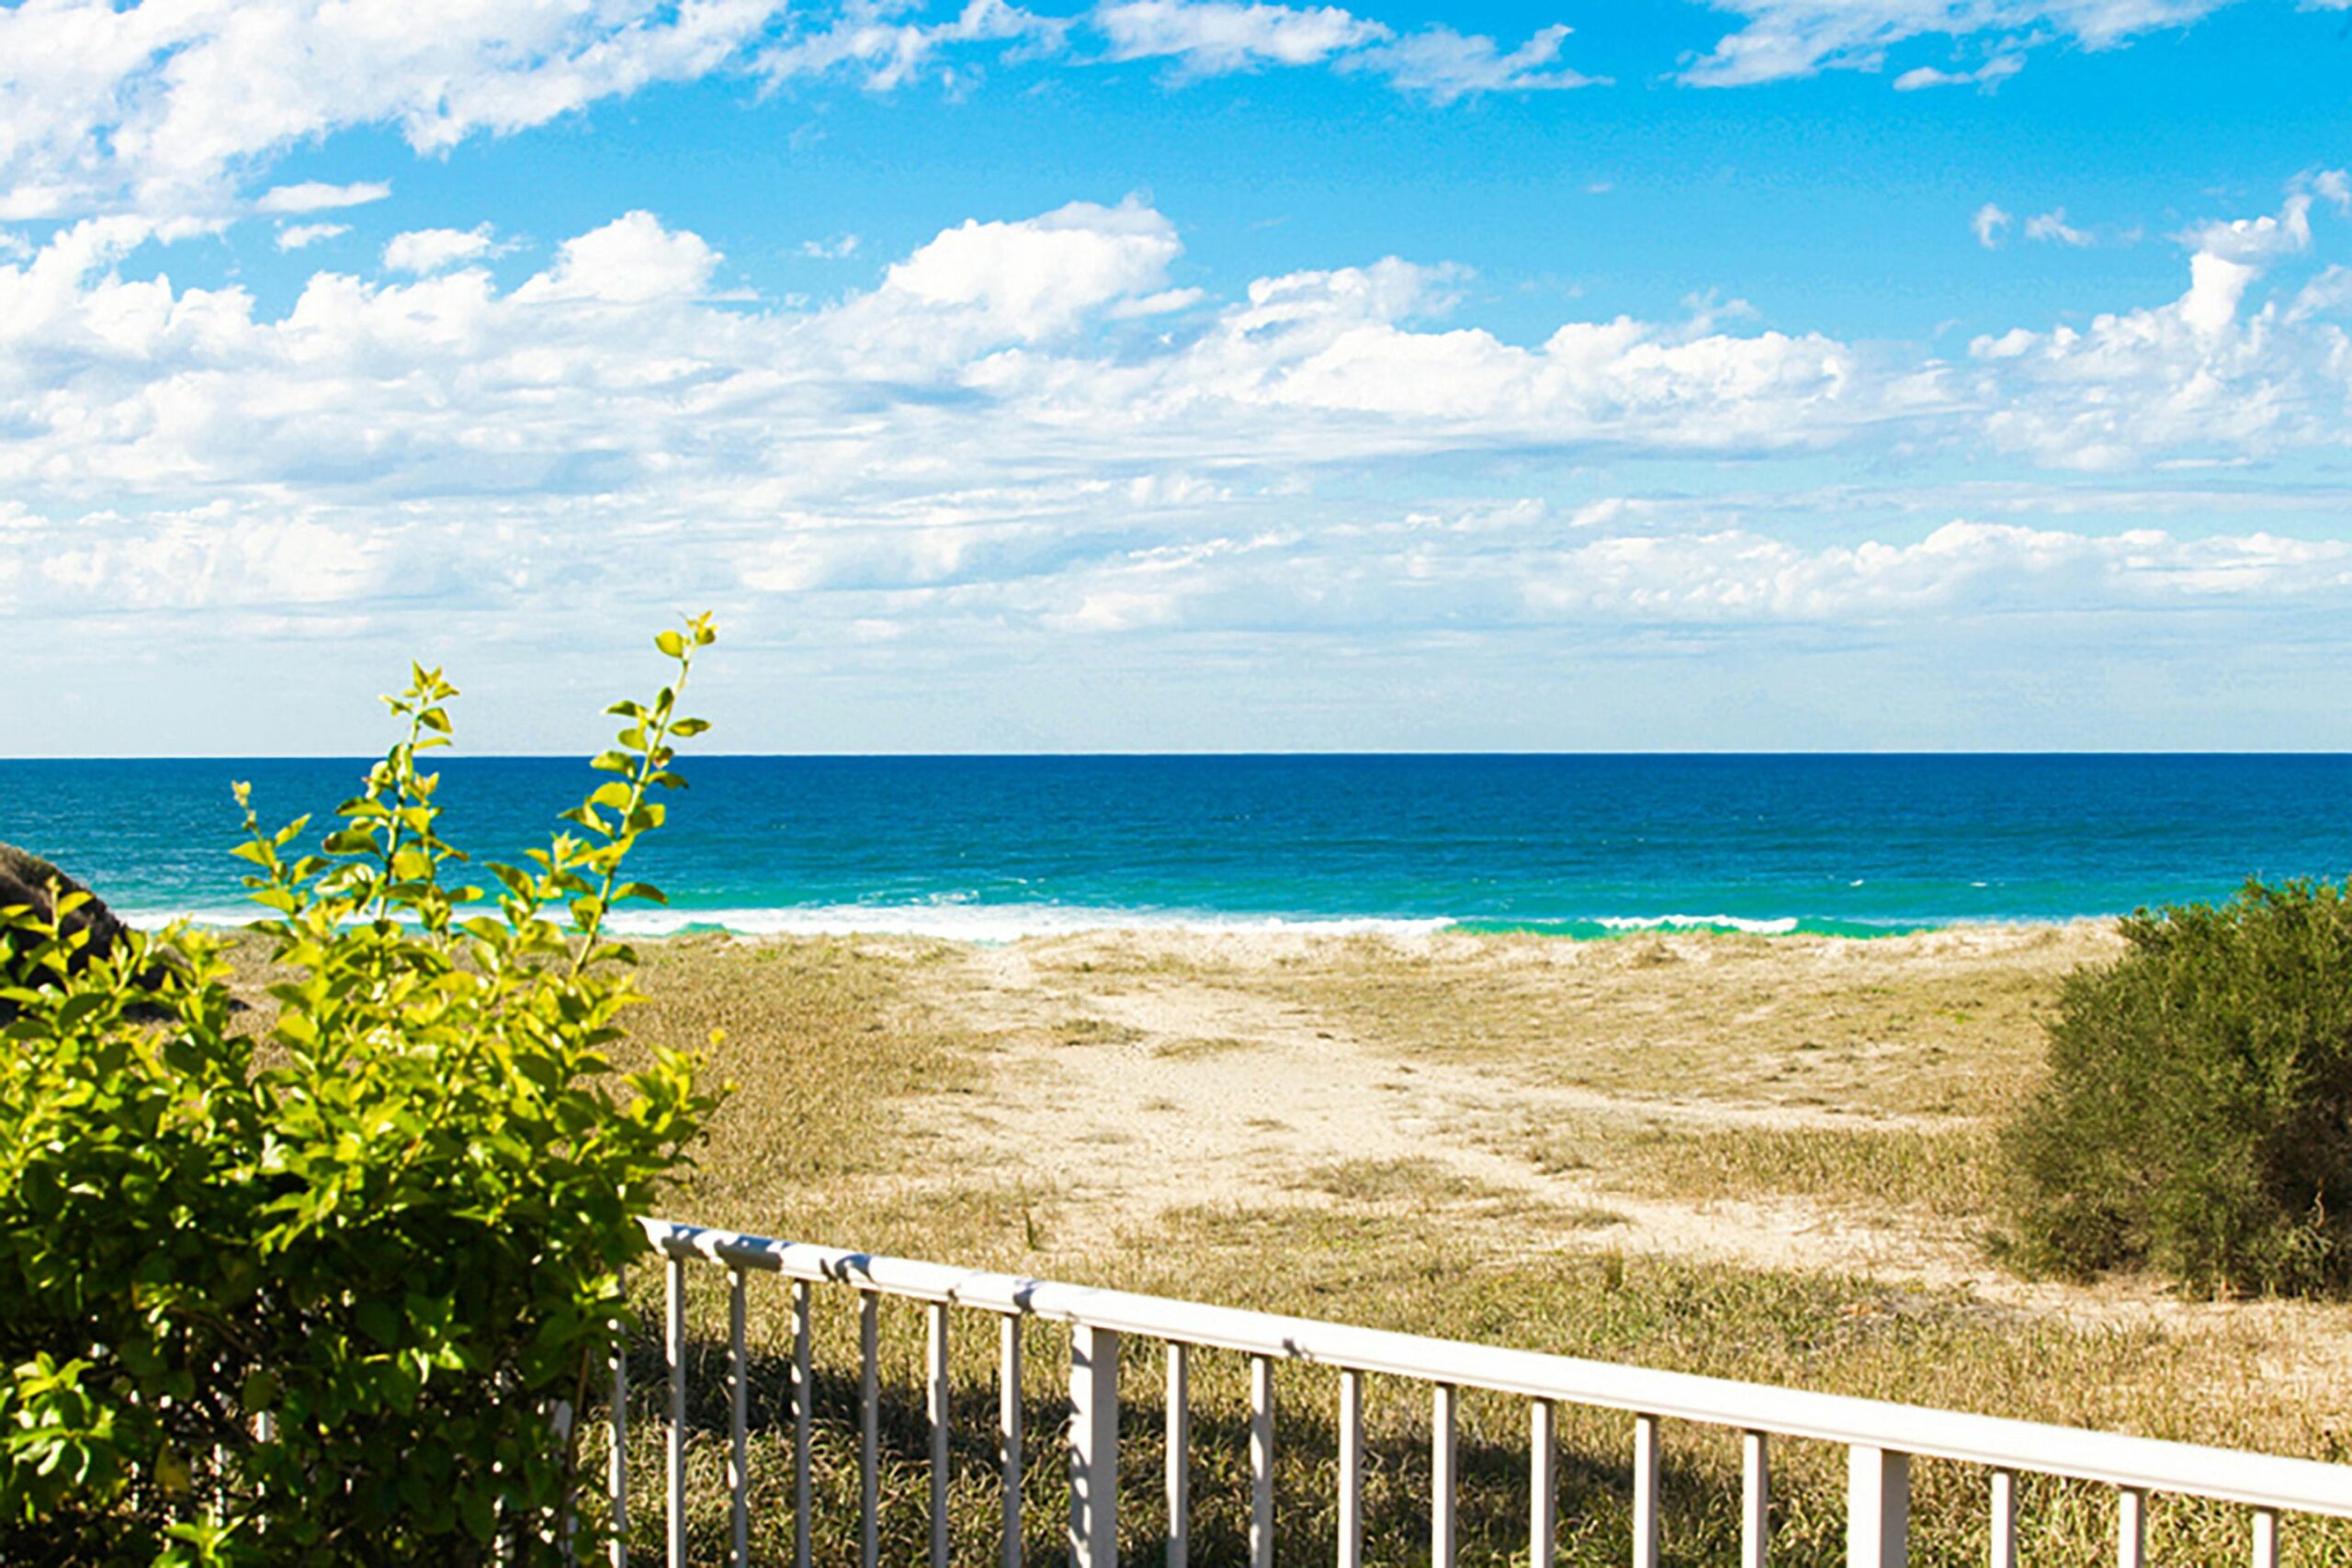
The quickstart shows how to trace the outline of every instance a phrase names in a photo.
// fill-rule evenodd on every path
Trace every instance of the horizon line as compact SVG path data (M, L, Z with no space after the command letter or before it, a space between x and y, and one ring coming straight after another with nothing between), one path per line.
M2330 750L2115 748L2071 750L1952 748L1725 750L1467 750L1423 749L1351 750L1329 749L1258 750L961 751L751 751L681 753L679 761L1095 761L1628 760L2094 759L2352 759L2352 748ZM0 768L72 763L369 763L382 759L383 752L256 753L74 753L0 758ZM464 752L450 749L435 762L588 762L594 751Z

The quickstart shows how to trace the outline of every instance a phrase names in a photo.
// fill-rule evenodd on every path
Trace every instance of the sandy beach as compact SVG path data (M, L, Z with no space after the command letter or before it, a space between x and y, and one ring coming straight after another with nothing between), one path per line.
M2029 1280L2004 1267L1998 1128L2041 1077L2045 1022L2069 973L2121 951L2112 922L1952 928L1877 940L1674 931L1593 942L1505 935L1099 931L992 944L899 937L687 936L643 943L636 1040L701 1051L711 1076L735 1085L668 1216L791 1239L1678 1371L2341 1461L2352 1448L2352 1308L2339 1303L2186 1300L2151 1279ZM1240 1360L1204 1353L1194 1386L1204 1429L1194 1507L1204 1536L1237 1552L1247 1518ZM1668 1434L1672 1538L1717 1561L1739 1529L1739 1448L1726 1435L1684 1423ZM1383 1483L1374 1534L1396 1554L1425 1537L1427 1404L1419 1389L1381 1387L1366 1416ZM1477 1551L1505 1561L1521 1526L1525 1411L1497 1395L1464 1402L1462 1433L1478 1468ZM1775 1448L1776 1540L1795 1561L1837 1560L1843 1450L1794 1441ZM1620 1416L1570 1410L1561 1439L1582 1465L1563 1506L1594 1533L1577 1561L1619 1561L1625 1518ZM1914 1480L1914 1540L1921 1561L1981 1561L1985 1548L1982 1473L1925 1461ZM1297 1368L1283 1382L1283 1495L1330 1495L1329 1370ZM2112 1499L2098 1486L2037 1491L2019 1539L2028 1555L2078 1562L2111 1551ZM854 1528L855 1388L836 1378L819 1389L820 1529ZM2162 1499L2149 1525L2164 1561L2240 1561L2245 1520L2227 1507ZM747 1329L763 1373L753 1469L783 1475L775 1376L792 1332L786 1292L755 1289ZM922 1533L920 1401L890 1396L885 1535L910 1542ZM920 1388L922 1315L890 1307L880 1321L885 1386ZM685 1308L699 1379L715 1379L728 1334L723 1291L700 1288ZM824 1292L813 1325L820 1366L854 1365L858 1315L845 1292ZM1067 1348L1041 1330L1028 1377L1033 1422L1057 1421ZM994 1335L961 1333L952 1351L960 1398L992 1402ZM987 1554L994 1506L977 1492L956 1514L957 1561ZM1285 1553L1327 1555L1329 1517L1309 1508L1282 1514ZM1038 1551L1051 1551L1055 1472L1037 1472ZM2312 1523L2297 1539L2322 1558L2346 1546L2344 1532ZM1151 1411L1140 1409L1136 1463L1151 1464ZM662 1284L639 1279L652 1324Z
M2121 950L2111 921L1961 928L1871 941L1674 932L1587 942L1444 932L1410 937L1114 931L989 945L892 939L689 938L649 947L650 1032L685 1045L723 1026L713 1066L742 1086L718 1124L697 1205L745 1228L1081 1278L1125 1279L1205 1223L1267 1225L1305 1239L1367 1219L1443 1247L1465 1269L1522 1269L1600 1255L1758 1275L1833 1277L1947 1297L2073 1331L2255 1337L2270 1370L2352 1411L2341 1308L2315 1304L2189 1302L2145 1279L2079 1283L2019 1278L1995 1261L2001 1190L1994 1133L2040 1074L2043 1021L2068 971ZM776 1071L797 1032L812 1062L824 1082ZM1248 1298L1251 1280L1210 1271L1208 1292Z

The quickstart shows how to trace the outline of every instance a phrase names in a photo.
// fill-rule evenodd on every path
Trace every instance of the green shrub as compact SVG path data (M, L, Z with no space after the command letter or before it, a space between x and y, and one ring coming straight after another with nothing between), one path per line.
M448 683L424 669L391 707L405 729L313 855L293 852L306 823L264 833L246 804L248 884L266 909L275 1018L240 1015L222 942L190 930L166 933L178 960L152 995L138 984L155 945L141 938L96 954L63 908L0 915L0 969L35 979L0 991L17 1014L0 1034L0 1562L34 1563L454 1563L558 1559L578 1467L573 1419L599 1389L626 1264L647 1248L635 1219L681 1165L717 1098L695 1089L692 1060L668 1052L623 1078L606 1059L636 992L631 952L603 935L608 908L658 893L621 879L631 846L662 823L674 742L706 728L676 708L695 651L713 639L707 616L657 639L679 675L650 705L622 703L619 744L594 761L605 777L527 867L491 865L492 893L444 882L465 857L440 839L436 778L418 760L449 739Z
M2082 1277L2115 1268L2151 1267L2193 1292L2337 1293L2352 1283L2352 891L2329 884L2297 881L2273 887L2251 882L2232 902L2139 914L2122 923L2129 948L2119 962L2070 976L2050 1032L2050 1078L2004 1135L2013 1179L2011 1242L2021 1263Z

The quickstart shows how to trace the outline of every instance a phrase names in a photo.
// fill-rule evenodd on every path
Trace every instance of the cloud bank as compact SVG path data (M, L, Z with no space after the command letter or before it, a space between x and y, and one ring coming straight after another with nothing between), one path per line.
M503 288L483 263L497 243L488 230L403 231L372 274L321 270L274 316L241 289L186 288L123 267L153 227L134 219L85 220L0 271L0 415L18 435L0 449L8 589L36 616L220 608L397 617L410 603L494 611L708 592L812 595L862 626L978 616L1078 635L1182 626L1516 624L1574 616L1631 622L1819 621L1993 609L2339 597L2344 548L2270 535L2097 534L1962 515L1880 542L1805 544L1705 508L1617 502L1446 512L1341 499L1363 467L1453 454L1553 452L1634 460L2006 453L2053 474L2344 448L2352 368L2340 269L2272 288L2268 270L2312 250L2314 210L2345 203L2339 179L2302 180L2277 212L2193 230L2184 292L2166 304L1976 338L1962 363L1905 358L1814 333L1726 329L1714 321L1571 320L1525 344L1460 321L1463 273L1396 258L1260 278L1231 299L1179 285L1183 242L1173 220L1140 199L956 224L884 266L870 288L814 309L714 297L725 257L704 238L637 210L559 243L537 271Z

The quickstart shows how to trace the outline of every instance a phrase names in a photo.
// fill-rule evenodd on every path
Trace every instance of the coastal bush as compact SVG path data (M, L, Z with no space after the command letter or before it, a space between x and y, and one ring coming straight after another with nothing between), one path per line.
M193 1564L533 1562L593 1545L567 1510L580 1461L574 1419L598 1388L615 1323L627 1317L621 1270L648 1246L635 1220L683 1165L718 1097L696 1087L695 1059L666 1049L624 1077L607 1056L638 995L634 954L605 931L611 908L661 895L623 876L632 848L662 825L676 742L707 728L677 707L695 652L714 639L706 616L658 637L677 675L650 703L622 702L618 742L594 761L603 778L526 866L486 864L490 891L453 884L467 856L442 839L440 779L419 761L451 738L448 682L423 668L390 706L403 730L313 853L298 851L308 819L265 831L242 785L249 877L271 962L270 1002L242 1014L223 940L186 929L97 949L73 916L79 895L0 912L0 994L17 1014L0 1032L0 1562ZM160 946L177 954L151 994L138 983Z
M2352 1282L2352 890L2326 883L2298 881L2270 887L2252 882L2231 902L2139 914L2122 923L2128 948L2120 961L2070 976L2049 1030L2049 1078L2004 1133L2014 1183L2011 1246L2024 1265L2081 1276L2129 1266L2153 1268L2194 1292L2338 1293Z

